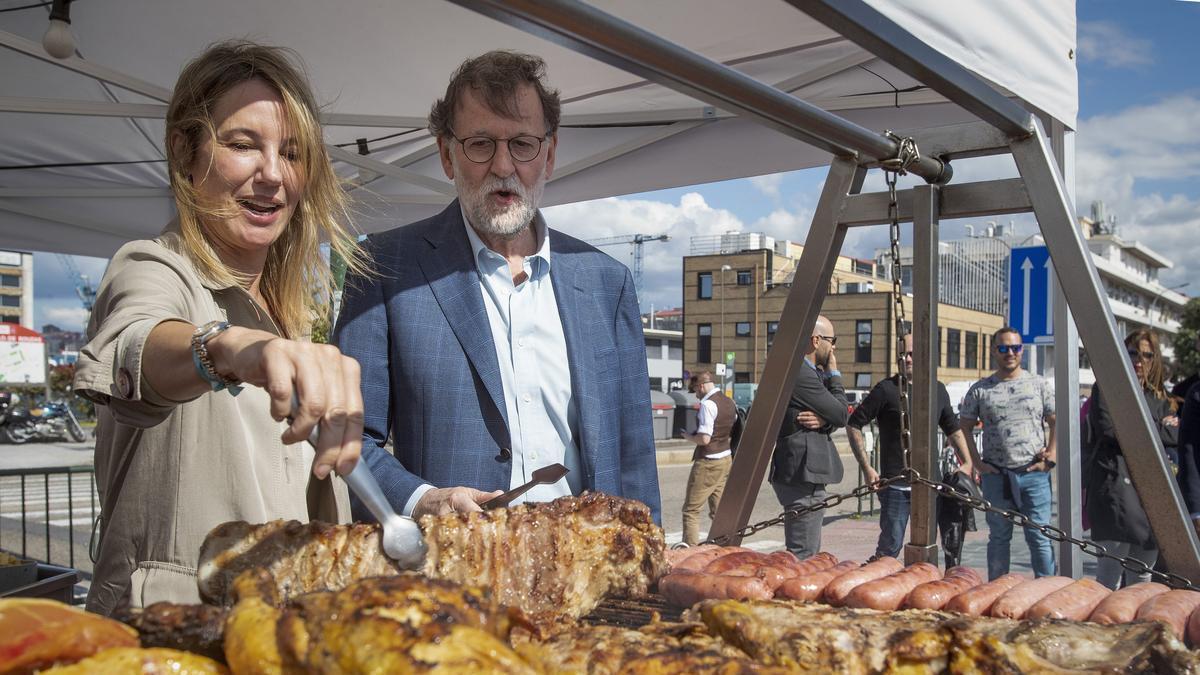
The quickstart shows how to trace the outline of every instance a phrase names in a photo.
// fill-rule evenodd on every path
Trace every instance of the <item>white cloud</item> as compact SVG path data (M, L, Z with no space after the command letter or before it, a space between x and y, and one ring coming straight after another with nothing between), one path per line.
M699 192L682 195L678 204L642 199L609 198L550 207L545 210L547 220L552 226L585 240L640 233L648 235L667 234L672 238L666 242L643 243L643 309L681 305L681 258L692 253L692 238L716 237L729 232L762 232L779 238L802 239L812 215L806 213L794 213L780 209L748 226L731 211L711 207ZM632 267L632 245L617 245L602 249L619 261Z
M1134 37L1127 33L1117 23L1106 21L1083 21L1078 25L1077 48L1081 60L1098 62L1106 66L1116 68L1134 68L1153 64L1153 44L1150 40Z
M751 177L748 180L752 186L768 197L777 200L780 198L780 189L784 175L782 173L771 174Z
M59 306L39 306L40 303L49 305L49 301L35 301L35 309L42 320L36 323L39 330L43 324L53 324L65 330L81 331L88 318L88 311L79 306L64 306L53 303ZM78 305L78 301L74 303Z

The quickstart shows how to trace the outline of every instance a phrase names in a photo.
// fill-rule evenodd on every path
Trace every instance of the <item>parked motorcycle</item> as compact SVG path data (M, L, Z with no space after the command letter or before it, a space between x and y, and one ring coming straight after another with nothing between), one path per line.
M31 441L52 441L68 439L80 443L86 439L84 431L69 406L63 401L49 402L39 408L30 408L21 404L19 396L10 392L0 392L0 441L16 444L21 444Z

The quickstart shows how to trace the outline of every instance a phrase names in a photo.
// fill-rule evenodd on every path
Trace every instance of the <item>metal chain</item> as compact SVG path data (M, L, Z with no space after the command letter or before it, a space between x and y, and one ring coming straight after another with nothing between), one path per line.
M909 392L907 371L905 361L907 327L903 302L899 212L896 188L896 182L899 171L884 170L889 193L888 218L889 217L893 313L895 319L896 351L898 373L900 413L900 442L904 468L911 467L911 445Z
M855 499L881 490L889 485L903 481L909 477L905 474L901 474L890 478L883 479L876 483L862 485L847 494L830 494L820 501L807 506L788 508L779 515L770 519L747 525L732 533L707 539L702 544L713 544L724 546L735 540L739 540L767 528L782 524L789 519L794 519L804 515L824 510L836 506L849 499Z
M1134 573L1149 575L1173 588L1200 591L1200 587L1193 584L1186 578L1170 572L1161 572L1153 569L1143 561L1135 558L1124 558L1108 553L1106 549L1095 542L1072 537L1066 532L1052 525L1033 522L1031 518L1018 511L1006 509L995 506L985 499L974 497L959 491L945 483L931 481L921 477L909 468L904 474L908 476L911 483L925 486L939 494L963 503L975 510L998 515L1014 524L1026 529L1035 530L1054 542L1067 542L1083 552L1098 558L1104 558L1116 561L1125 569Z

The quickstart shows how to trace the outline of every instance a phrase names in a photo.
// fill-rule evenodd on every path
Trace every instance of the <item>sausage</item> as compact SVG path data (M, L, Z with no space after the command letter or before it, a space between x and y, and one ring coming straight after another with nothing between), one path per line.
M982 577L972 568L961 565L948 569L943 579L927 582L916 587L910 592L903 605L904 608L927 609L942 609L952 598L965 591L982 584Z
M773 594L764 581L756 577L735 577L709 574L701 572L673 572L659 579L659 590L666 599L674 605L688 607L702 600L708 599L763 600L772 598Z
M1140 621L1151 621L1156 620L1167 624L1178 638L1183 639L1190 616L1200 604L1200 592L1176 589L1155 596L1146 601L1138 610L1135 620Z
M821 552L803 560L798 560L792 553L785 551L778 551L769 555L770 564L778 566L786 566L794 570L793 576L802 576L830 568L838 563L836 556L826 552Z
M903 564L895 558L889 557L882 557L838 577L828 584L822 596L823 600L829 604L841 607L852 590L863 583L879 579L903 569Z
M1076 581L1060 589L1049 594L1029 608L1024 615L1024 619L1038 619L1042 618L1065 619L1080 621L1086 620L1100 603L1111 594L1111 590L1093 579L1085 578Z
M897 610L915 586L941 579L941 570L935 565L925 562L918 562L900 571L885 577L864 583L854 588L845 599L844 604L848 607L882 610Z
M859 567L859 563L848 560L839 563L829 568L808 575L800 576L787 580L776 589L775 597L801 601L812 601L818 599L831 581Z
M772 592L785 581L796 576L790 568L774 565L754 563L747 564L725 571L722 576L749 577L756 577L765 581Z
M1030 580L1026 580L1007 591L996 600L989 611L989 616L1000 618L1021 619L1032 606L1050 594L1073 583L1072 578L1060 576L1046 576Z
M709 574L724 574L728 571L748 564L753 565L766 565L767 555L759 552L748 550L739 550L716 558L709 562L702 571Z
M1200 644L1200 608L1193 611L1187 623L1186 632L1187 643L1194 648Z
M719 549L719 546L712 544L706 544L698 546L691 546L683 548L673 549L667 549L665 552L666 561L668 565L668 569L674 569L686 559L698 553Z
M1142 604L1157 595L1167 592L1171 589L1163 584L1152 582L1134 584L1118 590L1108 595L1093 611L1088 620L1094 622L1107 625L1132 622Z
M716 548L698 552L691 556L686 557L671 570L673 571L700 571L712 561L716 558L734 553L749 550L739 547L716 547Z
M1010 573L999 577L985 584L971 588L955 596L945 605L944 609L974 616L982 616L986 614L998 598L1009 590L1026 580L1025 576L1015 573Z

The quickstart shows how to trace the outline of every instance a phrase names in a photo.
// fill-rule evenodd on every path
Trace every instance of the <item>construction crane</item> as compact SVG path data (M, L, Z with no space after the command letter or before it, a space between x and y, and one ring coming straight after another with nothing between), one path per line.
M61 254L56 254L57 258L66 270L75 286L76 292L82 303L85 310L90 314L94 304L96 296L96 288L92 285L88 276L81 273L72 256Z
M635 289L640 300L642 296L643 259L643 246L644 242L667 241L671 238L666 234L654 235L635 234L631 235L623 235L590 240L587 242L597 247L627 244L633 245L633 257L632 274L635 284Z

